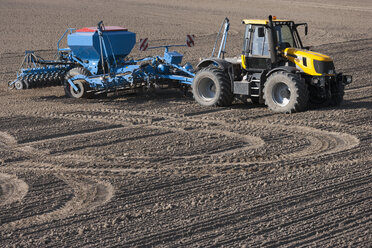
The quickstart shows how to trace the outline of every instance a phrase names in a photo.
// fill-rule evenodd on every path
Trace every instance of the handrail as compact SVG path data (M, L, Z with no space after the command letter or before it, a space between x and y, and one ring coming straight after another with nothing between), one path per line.
M230 23L229 24L229 19L226 17L223 22L219 31L216 37L216 38L213 50L211 56L212 57L214 57L216 47L220 36L223 28L223 33L221 41L220 46L217 57L220 58L222 53L222 58L224 58L225 51L227 39Z
M60 47L60 43L67 33L69 32L69 34L72 34L72 31L77 30L74 28L70 28L66 29L66 30L60 38L57 43L57 48L58 52L63 51L69 50L65 48L60 48L59 45Z

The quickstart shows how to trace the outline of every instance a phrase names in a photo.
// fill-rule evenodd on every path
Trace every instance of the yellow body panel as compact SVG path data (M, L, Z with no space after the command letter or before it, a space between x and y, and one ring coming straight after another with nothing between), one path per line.
M245 62L246 56L245 55L241 55L241 62L242 60L241 64L243 69L247 69L246 66L246 60Z
M241 22L243 22L243 24L261 25L266 25L270 22L267 20L261 20L249 19L245 19ZM273 20L273 22L291 22L288 20Z
M303 49L293 48L287 48L282 52L286 55L287 54L291 54L317 60L322 61L332 61L332 59L330 56L319 53L316 52Z
M332 60L329 56L319 53L307 50L294 48L287 48L283 51L282 55L290 61L294 63L303 70L304 73L314 76L321 76L322 74L316 72L314 65L314 60L329 62L333 61ZM306 58L307 64L306 62L306 66L303 62L303 58Z
M332 58L326 55L311 51L302 49L292 48L287 48L282 52L282 56L294 63L300 68L301 68L303 72L309 75L316 76L322 76L322 74L316 72L314 65L314 60L329 62L333 61ZM246 57L245 55L241 55L241 65L243 69L247 69L246 66ZM307 64L306 62L306 66L303 62L303 58L306 58ZM334 74L330 74L328 75L332 75Z

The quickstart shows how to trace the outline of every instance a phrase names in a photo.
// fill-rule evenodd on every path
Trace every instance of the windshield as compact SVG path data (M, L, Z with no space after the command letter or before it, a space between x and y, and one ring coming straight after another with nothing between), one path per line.
M297 48L296 43L294 40L292 31L289 25L275 25L275 28L277 36L278 42L278 46L282 49L284 49L288 47Z

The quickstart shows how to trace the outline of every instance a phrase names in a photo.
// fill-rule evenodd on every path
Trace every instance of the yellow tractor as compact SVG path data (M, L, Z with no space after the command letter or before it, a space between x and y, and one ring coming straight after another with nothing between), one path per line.
M266 104L273 112L290 113L303 111L314 105L322 105L339 106L343 100L344 92L344 86L352 82L352 76L336 73L333 61L329 56L308 50L309 46L304 48L297 28L302 25L306 36L308 32L308 23L297 23L287 20L278 20L270 15L268 20L243 20L245 28L242 57L224 58L229 25L229 19L225 19L217 38L211 57L203 60L197 65L197 72L192 85L193 94L196 101L203 106L230 106L235 98L245 101L249 99L254 103ZM218 40L221 40L217 56L214 56Z

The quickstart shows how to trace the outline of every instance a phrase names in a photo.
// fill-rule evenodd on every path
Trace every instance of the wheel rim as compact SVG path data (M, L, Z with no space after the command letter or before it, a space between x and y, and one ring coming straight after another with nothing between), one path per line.
M272 96L273 101L280 106L285 106L290 102L290 98L291 94L290 89L285 83L281 82L280 82L273 87Z
M23 83L22 82L18 80L19 81L16 81L14 85L16 89L20 90L24 88L23 85Z
M75 91L70 84L70 91L72 96L76 98L78 98L82 97L82 96L84 92L83 92L84 90L82 82L78 81L73 82L78 89L78 91Z
M199 84L198 85L198 91L203 99L207 101L211 101L216 95L216 87L215 83L212 79L208 78L204 78L202 79L201 79Z

